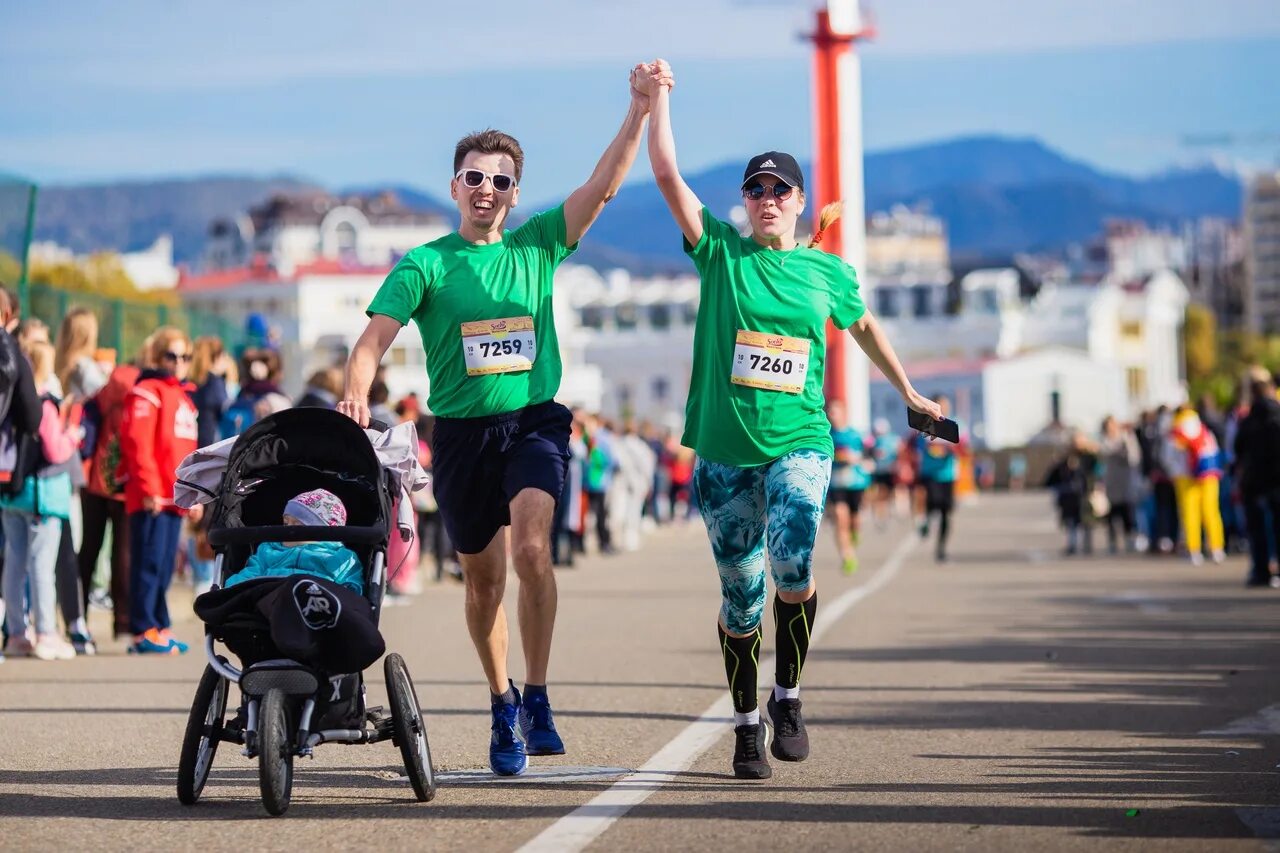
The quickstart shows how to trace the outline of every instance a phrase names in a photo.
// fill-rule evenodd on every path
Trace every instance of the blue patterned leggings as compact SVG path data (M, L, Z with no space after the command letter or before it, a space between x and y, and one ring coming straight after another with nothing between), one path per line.
M694 485L721 579L723 624L730 633L744 635L753 632L760 624L766 602L765 555L766 546L776 588L788 592L803 592L810 584L813 553L831 474L831 457L818 451L801 449L759 467L740 468L699 459L694 474Z

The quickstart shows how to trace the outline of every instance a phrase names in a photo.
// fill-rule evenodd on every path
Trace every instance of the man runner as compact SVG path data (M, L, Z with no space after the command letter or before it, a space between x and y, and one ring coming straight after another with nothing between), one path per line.
M465 136L456 146L450 193L462 215L459 230L409 252L390 273L367 310L370 320L346 364L344 399L337 408L364 426L369 423L368 394L378 364L401 328L413 319L421 332L430 384L429 408L437 416L433 436L434 491L444 524L459 553L464 572L466 621L490 686L492 717L490 766L497 775L517 775L527 768L527 755L563 755L564 745L554 726L546 685L558 596L550 556L550 527L566 474L571 413L554 401L562 371L552 307L553 274L615 194L636 157L649 109L648 97L633 84L626 118L589 179L558 207L536 215L512 232L502 227L517 202L525 157L517 140L492 129ZM526 668L524 697L507 675L508 632L503 602L507 570L505 525L511 525L511 551L520 585L518 609ZM643 64L632 72L632 82L652 72Z

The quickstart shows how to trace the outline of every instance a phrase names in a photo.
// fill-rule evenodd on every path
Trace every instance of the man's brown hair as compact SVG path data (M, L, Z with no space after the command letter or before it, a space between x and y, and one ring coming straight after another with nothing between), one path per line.
M464 136L456 145L454 161L454 175L462 168L463 161L468 153L475 151L485 154L506 154L514 161L514 177L517 184L521 181L524 160L524 156L520 145L515 138L503 132L492 129L487 129Z

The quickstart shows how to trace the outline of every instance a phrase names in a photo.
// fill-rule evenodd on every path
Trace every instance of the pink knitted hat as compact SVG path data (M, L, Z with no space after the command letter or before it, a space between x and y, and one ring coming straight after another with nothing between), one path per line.
M347 522L347 511L340 499L332 492L322 489L317 489L297 495L286 504L284 515L291 516L306 526L345 526Z

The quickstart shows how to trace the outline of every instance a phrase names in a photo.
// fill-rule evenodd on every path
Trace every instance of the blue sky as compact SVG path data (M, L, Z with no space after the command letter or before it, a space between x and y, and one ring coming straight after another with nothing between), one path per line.
M683 167L690 171L771 146L807 153L810 139L808 47L796 37L808 25L813 5L805 0L495 0L484 5L389 1L364 4L328 0L68 2L0 5L0 169L54 182L233 172L298 174L334 186L394 182L438 189L447 181L453 141L468 130L493 124L518 135L527 148L526 199L560 196L586 176L624 114L629 65L662 54L677 70L675 117ZM1252 164L1275 163L1280 153L1280 5L1276 0L1181 0L965 0L879 0L871 5L879 35L864 47L866 145L872 150L978 132L1037 137L1072 156L1114 170L1140 174L1211 156ZM1273 135L1251 145L1194 147L1181 144L1185 135Z

